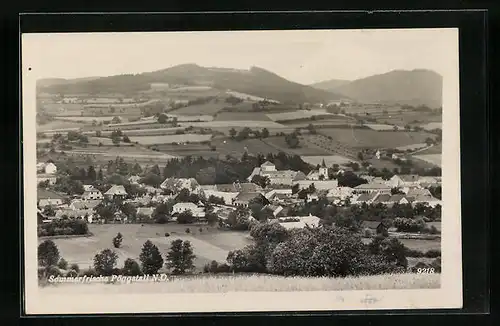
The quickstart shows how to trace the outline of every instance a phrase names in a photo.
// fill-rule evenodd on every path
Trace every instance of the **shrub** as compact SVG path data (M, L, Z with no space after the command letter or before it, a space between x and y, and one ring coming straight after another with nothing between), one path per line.
M398 232L420 232L425 229L425 222L421 219L399 218L395 218L394 221L394 226L397 228Z
M170 233L166 232L165 235L165 237L169 237L170 235Z
M70 265L70 270L73 270L77 272L80 272L80 269L78 264L74 263Z
M90 277L91 276L98 276L98 275L95 269L91 268L88 268L88 269L81 271L81 275L84 276Z
M48 278L49 277L53 275L54 277L59 276L63 276L62 272L60 270L57 266L48 266L45 270L45 274Z
M70 269L66 274L65 276L68 277L74 277L78 276L78 272L75 270Z
M368 249L371 254L378 255L380 254L384 256L388 262L396 264L397 266L401 266L406 268L408 264L407 258L407 253L408 249L396 238L389 238L377 237L372 240L372 242L368 245Z
M203 228L201 226L199 229L200 234L201 233L203 232Z
M65 270L68 268L68 262L63 258L61 258L58 263L58 265L57 263L58 268Z
M188 233L192 233L191 232L190 228L186 228L185 231L185 233L190 234Z
M124 266L122 270L122 274L126 276L137 276L142 275L141 269L138 263L134 260L130 258L129 258L124 262Z
M119 248L121 245L123 238L122 234L120 233L118 233L113 239L113 244L115 248Z
M52 240L45 240L45 241L41 243L38 247L38 265L46 267L55 265L58 263L60 256L58 248Z
M266 272L266 258L265 245L249 245L244 248L240 250L235 250L228 253L227 260L229 264L231 271L238 272L250 272L257 273Z
M434 258L441 257L441 252L440 250L430 249L432 250L428 250L425 254L425 257L430 258Z
M374 232L370 229L369 228L365 228L363 232L364 237L369 238L371 238L372 237Z

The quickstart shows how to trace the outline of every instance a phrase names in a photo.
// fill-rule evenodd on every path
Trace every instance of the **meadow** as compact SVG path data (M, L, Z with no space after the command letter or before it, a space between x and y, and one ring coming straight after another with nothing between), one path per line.
M338 155L331 155L329 156L301 156L302 160L314 166L322 164L323 160L327 166L332 166L333 164L344 165L352 161L351 159Z
M263 143L264 142L277 149L277 150L297 155L329 155L332 153L328 151L319 147L311 146L303 141L299 143L299 147L295 148L290 148L286 142L283 136L278 137L270 137L263 139ZM304 139L303 137L299 137L299 141Z
M226 105L222 101L217 103L213 101L205 104L192 105L169 111L169 114L184 115L207 115L212 116L221 110Z
M393 148L420 143L424 143L426 138L433 135L425 132L403 131L377 131L366 129L342 128L331 128L329 129L319 129L317 133L327 136L332 137L333 140L344 144L353 148Z
M243 120L260 121L270 121L270 120L267 115L262 112L219 112L215 117L215 121L230 121L235 120L239 121Z
M44 124L37 124L36 127L37 132L47 132L56 131L62 129L66 129L71 128L76 130L80 128L84 125L81 123L68 121L58 120L54 120Z
M94 224L89 224L89 230L93 235L89 237L53 239L58 247L61 255L69 264L77 263L81 269L91 267L94 255L105 249L113 249L119 256L117 266L122 268L124 261L128 258L138 260L143 244L149 239L157 246L164 257L168 251L172 241L178 239L190 241L197 257L194 262L197 269L202 269L205 264L214 260L225 262L229 251L239 249L252 242L247 233L231 231L222 231L214 227L194 224L188 225L182 225L174 223L166 224L125 224L106 224L102 225ZM119 231L123 236L123 243L119 249L113 247L112 240ZM185 234L186 228L190 228L191 234ZM169 237L164 236L166 232L170 233ZM44 241L39 238L39 242Z
M145 145L164 144L194 142L201 142L210 141L212 135L208 134L180 134L178 135L166 135L144 136L131 136L129 137L132 142L137 142L140 144Z
M266 114L270 120L278 122L292 120L309 119L312 117L321 116L333 116L335 114L329 113L325 110L321 110L317 109L318 110L299 110L290 112L276 113Z
M360 290L427 289L440 288L440 274L409 274L391 274L368 276L338 278L318 277L288 277L256 274L252 275L199 275L192 277L175 277L166 282L157 282L151 283L139 282L127 284L123 283L108 284L100 283L83 284L79 283L61 283L44 286L40 290L47 294L69 293L76 294L106 293L223 293L239 291L258 292L266 292L319 291Z
M441 166L442 164L442 155L440 154L426 154L424 155L420 154L418 155L414 155L413 157L428 163L437 166Z
M216 121L194 122L179 122L180 126L188 127L188 126L208 128L224 128L241 127L258 128L259 130L263 128L269 128L267 129L273 128L278 129L284 127L284 126L278 123L271 121L264 121L242 120L233 120L231 121Z

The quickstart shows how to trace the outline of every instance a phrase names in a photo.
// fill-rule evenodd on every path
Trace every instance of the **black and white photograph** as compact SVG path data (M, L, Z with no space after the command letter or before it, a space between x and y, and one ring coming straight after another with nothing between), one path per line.
M462 307L459 146L458 28L436 29L387 29L89 33L30 33L22 35L25 279L27 313L104 313L399 309L457 308Z

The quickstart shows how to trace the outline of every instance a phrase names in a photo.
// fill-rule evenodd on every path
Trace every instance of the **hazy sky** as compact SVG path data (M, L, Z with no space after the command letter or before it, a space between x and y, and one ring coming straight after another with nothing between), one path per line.
M253 66L264 68L292 81L307 84L330 79L356 79L397 69L431 69L442 74L447 68L447 59L451 55L450 40L457 35L454 29L423 29L403 30L394 30L249 31L218 32L94 33L48 34L23 34L23 67L31 67L31 73L39 78L73 78L93 76L102 76L153 71L184 63L195 63L202 66L207 66L246 69Z

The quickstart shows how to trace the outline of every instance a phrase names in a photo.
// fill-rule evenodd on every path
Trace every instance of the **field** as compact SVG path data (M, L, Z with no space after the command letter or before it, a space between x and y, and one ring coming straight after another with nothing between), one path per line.
M429 123L421 126L421 127L426 130L442 129L442 122L431 122Z
M116 224L95 225L89 224L89 230L94 235L90 237L59 239L53 239L58 247L61 255L69 264L77 263L81 269L89 267L92 263L94 255L107 248L112 248L119 256L117 266L122 267L125 259L130 258L137 260L144 242L150 240L157 246L164 257L169 249L172 241L178 239L189 240L193 246L194 252L196 254L195 265L199 270L207 263L213 260L225 262L229 251L242 248L252 242L247 233L228 231L221 231L215 228L204 225L154 224ZM123 244L119 249L113 248L112 239L119 231L123 236ZM186 235L185 228L191 228L191 233ZM170 233L170 237L165 237L166 232ZM204 232L198 231L201 226Z
M302 155L329 155L332 153L328 151L319 147L311 146L305 142L301 141L298 148L290 148L285 141L285 137L281 136L277 137L271 137L263 139L264 142L275 148L280 151L286 152L291 154ZM299 140L303 140L303 137L300 137Z
M442 166L442 155L440 154L428 154L424 155L414 155L413 157L428 163L437 166Z
M275 122L269 121L262 121L240 120L235 120L231 121L217 121L195 122L180 122L179 125L187 127L190 126L196 127L211 128L211 127L218 128L246 127L253 128L258 128L259 130L263 128L269 128L267 129L273 128L278 129L284 127L284 126Z
M181 145L169 144L162 144L154 146L161 152L176 156L193 156L200 157L198 156L207 157L219 157L219 153L216 151L211 151L208 145L197 143L192 143L188 144Z
M245 150L250 154L253 155L260 153L264 154L273 153L277 154L281 150L269 145L265 142L261 140L257 139L250 139L244 140L240 142L228 139L218 139L212 141L211 144L216 146L216 150L219 154L224 155L231 155L239 157L242 155Z
M223 293L239 291L257 292L296 291L328 291L351 290L379 290L402 289L434 289L440 287L440 274L395 274L339 278L317 277L286 277L270 275L201 275L193 277L179 277L173 278L167 282L154 282L150 283L140 282L108 284L102 283L92 283L88 284L76 283L61 283L45 286L40 289L43 293L52 295L69 293L73 295L99 293L197 293Z
M353 148L394 148L402 146L411 145L418 143L423 143L430 134L423 132L397 131L399 132L385 131L376 131L367 129L341 128L332 128L328 129L319 129L317 133L332 137L334 141L337 141Z
M209 141L213 135L207 134L206 135L200 134L180 134L178 135L168 135L146 136L131 136L130 139L133 142L137 142L144 145L165 144L177 143L196 142L200 142Z
M298 110L296 111L279 113L275 113L267 114L270 120L278 122L283 121L295 120L306 119L310 119L311 117L322 116L333 116L335 114L329 113L325 110Z
M365 124L367 123L363 124L373 130L380 131L387 131L394 130L394 127L396 127L396 130L401 130L405 129L403 127L386 124Z
M427 149L418 152L419 155L436 154L442 154L442 144L440 144L433 146L427 148Z
M430 250L441 250L441 239L431 240L406 239L399 239L399 241L409 248L415 250L423 251L424 252Z
M214 102L216 101L211 101L211 102L203 104L192 105L172 110L168 112L169 114L184 115L207 115L211 116L215 114L221 110L226 104L222 101Z
M427 145L426 143L419 143L417 144L413 144L397 147L396 148L396 149L404 151L409 150L413 151L415 150L422 149L428 146Z
M267 99L260 97L252 95L234 91L227 91L226 94L239 98L244 100L261 101L266 100L270 102L279 103L278 101L270 99Z
M134 129L126 130L122 129L123 133L129 136L156 136L173 134L179 130L185 130L181 127L173 127L171 128L162 128L140 129ZM110 136L113 130L100 131L102 136ZM84 131L83 134L90 135L94 135L96 131Z
M215 121L226 121L237 120L242 121L240 120L262 121L270 121L270 120L267 115L261 112L219 112L215 117Z
M338 155L332 155L328 156L301 156L302 160L314 166L322 164L323 160L327 166L331 166L334 164L343 165L348 163L352 161L351 159Z
M58 120L54 120L47 123L39 125L38 123L36 126L37 132L49 132L53 130L64 129L71 128L75 128L77 129L82 127L83 125L82 123L67 121Z
M85 116L65 116L63 117L61 116L54 119L64 121L78 122L87 123L91 123L94 121L98 122L105 121L110 121L116 116L91 116L93 117Z

